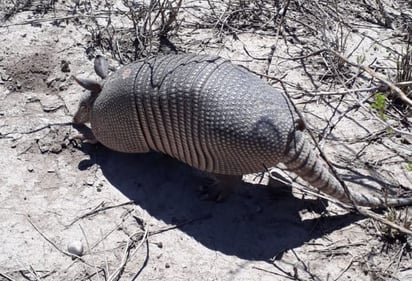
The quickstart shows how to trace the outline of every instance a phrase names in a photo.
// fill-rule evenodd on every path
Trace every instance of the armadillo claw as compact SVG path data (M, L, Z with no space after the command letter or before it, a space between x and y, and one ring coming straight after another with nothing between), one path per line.
M93 144L97 144L98 142L98 141L94 136L88 137L87 138L84 134L78 133L74 135L73 135L69 138L71 142L72 141L79 141L83 143Z
M86 138L88 139L84 139L83 142L84 143L93 144L97 144L98 142L98 140L94 138Z
M216 183L212 185L202 185L202 194L200 198L201 200L208 201L222 202L228 197L231 192L227 187L223 187L218 183Z

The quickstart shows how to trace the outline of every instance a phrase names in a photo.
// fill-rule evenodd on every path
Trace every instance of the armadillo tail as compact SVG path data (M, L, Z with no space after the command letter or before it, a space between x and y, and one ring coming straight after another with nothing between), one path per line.
M377 208L388 206L397 206L412 205L412 198L382 198L375 195L363 195L355 192L351 192L352 201L348 197L345 190L336 178L329 171L311 148L308 141L303 136L301 132L296 132L295 138L290 144L289 152L283 162L289 170L293 172L309 183L314 187L344 203L351 203L353 201L356 205L368 207Z

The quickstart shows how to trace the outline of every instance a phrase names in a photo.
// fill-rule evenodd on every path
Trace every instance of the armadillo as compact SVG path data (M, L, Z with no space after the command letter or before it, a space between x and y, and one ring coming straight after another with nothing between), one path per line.
M101 57L95 60L95 69L97 74L104 79L102 83L75 77L76 81L91 92L80 102L80 106L72 121L78 124L90 123L95 138L106 147L120 152L137 153L156 151L166 154L202 171L223 175L240 175L264 171L266 167L271 167L279 163L285 164L287 168L321 191L345 203L354 203L361 206L375 207L407 205L412 204L412 198L382 198L377 195L364 195L352 192L350 197L340 183L325 166L314 151L314 147L304 136L302 122L290 100L283 92L272 87L247 69L218 56L206 55L184 54L151 57L137 61L122 67L107 77L107 63Z

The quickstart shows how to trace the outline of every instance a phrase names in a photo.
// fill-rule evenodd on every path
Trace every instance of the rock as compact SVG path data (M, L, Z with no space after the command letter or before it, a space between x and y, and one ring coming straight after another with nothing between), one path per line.
M70 66L69 68L70 62L66 61L67 60L62 60L61 63L61 71L66 73L69 72L70 72Z
M56 95L44 95L40 100L41 105L44 112L54 112L63 107L64 107L63 101Z
M86 184L90 186L93 186L95 182L94 179L95 178L89 177L88 177L86 181Z
M80 240L77 240L70 242L67 248L68 252L74 255L79 256L79 257L83 255L83 251L84 251L82 242Z
M62 145L55 143L57 144L53 144L49 149L50 152L53 153L57 154L61 152L62 152Z

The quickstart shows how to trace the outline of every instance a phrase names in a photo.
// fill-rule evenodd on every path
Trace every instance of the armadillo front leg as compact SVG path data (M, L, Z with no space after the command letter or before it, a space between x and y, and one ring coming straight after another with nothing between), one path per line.
M71 140L78 140L84 143L95 144L99 143L98 142L98 141L94 135L90 128L83 124L74 124L73 127L80 132L70 137Z

